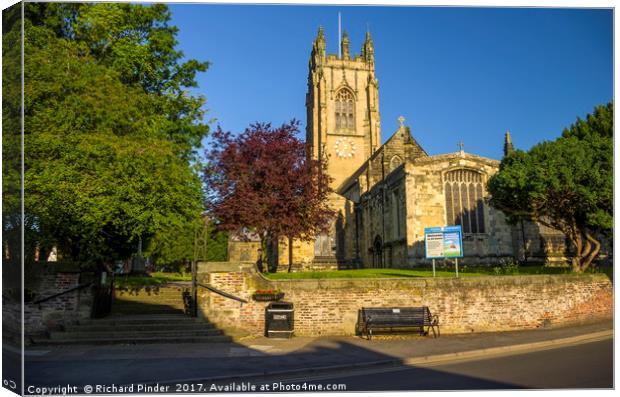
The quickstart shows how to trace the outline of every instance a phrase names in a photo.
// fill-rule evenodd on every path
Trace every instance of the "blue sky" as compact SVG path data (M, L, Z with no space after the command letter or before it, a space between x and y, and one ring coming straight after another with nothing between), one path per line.
M237 132L256 121L269 121L277 125L297 117L305 127L305 103L309 53L319 25L325 28L328 53L337 53L337 13L342 12L343 28L349 32L352 53L359 53L366 29L370 28L375 45L376 69L380 87L380 109L384 142L396 129L398 115L404 115L415 137L430 155L457 151L457 141L465 142L465 151L497 159L501 158L504 132L510 130L516 148L526 149L543 140L554 139L579 116L583 117L597 105L609 102L613 95L613 15L610 9L372 7L332 6L259 6L188 4L171 4L172 24L179 27L179 47L187 57L212 62L210 69L198 77L199 88L193 91L207 96L208 119L215 119L224 129Z

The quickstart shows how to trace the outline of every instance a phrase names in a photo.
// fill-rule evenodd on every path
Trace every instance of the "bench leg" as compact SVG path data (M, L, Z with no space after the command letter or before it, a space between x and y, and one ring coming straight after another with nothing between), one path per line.
M370 341L372 338L372 329L371 327L368 331L368 340Z

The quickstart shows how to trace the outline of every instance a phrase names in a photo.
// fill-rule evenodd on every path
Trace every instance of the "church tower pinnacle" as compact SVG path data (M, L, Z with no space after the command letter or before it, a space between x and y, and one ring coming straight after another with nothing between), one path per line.
M374 65L374 44L371 37L370 31L367 31L365 40L363 46L362 45L361 55L365 62L369 65Z
M346 60L350 60L349 40L348 35L346 31L344 31L342 40L341 45L341 49L342 59Z
M511 136L509 131L506 131L505 135L505 139L503 151L504 151L504 156L507 156L514 151L514 149Z
M324 32L322 26L320 26L318 32L317 36L313 44L312 53L311 51L310 67L316 66L322 64L324 60L325 56L326 46Z

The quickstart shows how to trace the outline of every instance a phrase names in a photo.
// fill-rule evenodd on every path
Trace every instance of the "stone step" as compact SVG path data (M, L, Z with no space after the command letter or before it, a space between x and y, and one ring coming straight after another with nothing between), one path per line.
M114 306L134 306L138 307L143 306L141 307L156 306L169 306L184 305L184 302L181 300L151 301L132 301L118 300L114 300L112 304L114 308Z
M143 305L141 306L160 305L180 305L184 304L184 300L180 299L151 300L134 300L114 299L111 305L134 305L138 306Z
M153 304L143 303L128 303L122 302L118 303L116 302L112 304L112 311L115 308L133 309L138 311L137 314L140 314L141 309L142 310L168 308L172 308L176 309L183 308L185 304L176 303L178 304L159 304L151 303Z
M180 292L175 294L151 295L123 295L115 294L114 297L115 300L139 301L150 300L183 300L183 296Z
M138 314L161 315L165 315L184 314L184 311L180 309L170 308L157 308L140 310L128 309L130 310L125 310L121 308L113 308L111 314L125 315L129 316L131 315Z
M69 332L50 332L50 339L54 340L89 339L129 339L136 338L179 337L179 338L186 337L214 336L223 334L221 330L212 328L198 330L174 330L164 329L143 331L145 330L137 330L102 332L95 332L91 331L85 332L81 330Z
M107 317L99 319L84 319L79 321L79 325L117 325L140 324L167 324L172 323L176 324L187 323L204 322L204 320L187 316L187 315L175 312L171 314L169 313L156 315L148 314L135 314L131 315L123 314L113 314Z
M103 324L75 325L67 326L63 329L67 332L105 332L128 331L135 331L168 330L178 330L182 331L187 330L197 330L210 329L214 328L214 324L207 322L184 322L172 323L161 322L142 324L144 323L122 324Z
M177 311L179 310L183 312L185 308L185 305L177 304L164 305L146 304L113 304L112 308L112 312L120 311L138 314L147 314L154 310L161 310L159 309Z
M118 297L118 296L114 298L114 302L183 302L184 300L182 296L172 296L170 297L154 296L134 297L124 296Z
M142 299L159 298L179 298L179 299L183 297L183 291L178 291L162 293L154 294L135 294L119 293L117 290L114 294L114 297L120 299L133 299L138 298Z
M184 301L184 298L181 296L160 296L152 297L148 296L144 297L127 297L123 296L119 297L114 297L114 302L120 301L125 302L148 302L171 301Z
M154 285L132 286L122 286L117 283L115 286L115 290L126 292L137 293L144 293L142 292L151 293L156 293L162 291L167 291L182 290L191 289L191 282L184 284L166 284Z
M136 310L155 308L173 308L180 309L184 308L185 304L182 302L158 303L135 302L115 301L112 306L113 309L117 307L137 309Z
M191 292L191 289L179 288L172 288L168 289L148 290L140 290L136 291L132 290L127 290L115 289L115 295L120 296L153 296L176 295L181 295L185 292Z
M232 338L227 335L216 335L212 336L184 336L180 337L176 336L141 337L119 338L101 338L79 339L55 339L33 338L32 342L37 345L94 345L117 344L146 344L167 343L171 344L186 343L224 343L231 342Z
M174 305L161 305L133 304L121 304L117 305L113 304L112 307L112 312L119 310L125 312L135 313L136 315L147 314L151 314L151 312L156 311L162 310L169 311L183 311L184 306L180 305L172 306Z

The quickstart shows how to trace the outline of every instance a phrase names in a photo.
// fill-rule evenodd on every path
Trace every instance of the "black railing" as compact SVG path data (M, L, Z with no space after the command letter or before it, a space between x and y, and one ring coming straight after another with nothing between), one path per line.
M208 285L209 284L196 283L198 287L199 286L205 288L210 291L220 295L224 297L244 303L248 303L248 301L244 299L231 294L220 290L215 288L215 287Z
M94 282L95 281L90 281L90 282L82 284L49 296L36 300L31 303L35 304L39 304L58 297L69 293L78 290L91 286Z

